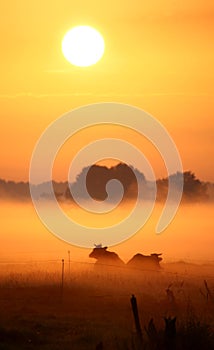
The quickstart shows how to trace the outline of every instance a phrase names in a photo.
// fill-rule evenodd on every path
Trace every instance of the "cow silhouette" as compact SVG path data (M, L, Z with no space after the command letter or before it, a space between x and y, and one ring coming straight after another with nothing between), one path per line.
M163 254L160 254L154 253L150 255L146 255L140 254L139 253L135 255L126 263L127 267L135 269L155 270L159 270L161 268L160 263L161 260L162 262L162 258L159 256Z
M111 252L107 250L109 248L107 247L103 247L100 245L96 246L95 247L91 253L89 255L90 258L93 258L97 260L95 264L97 266L105 265L114 266L125 266L125 264L119 257L115 252Z

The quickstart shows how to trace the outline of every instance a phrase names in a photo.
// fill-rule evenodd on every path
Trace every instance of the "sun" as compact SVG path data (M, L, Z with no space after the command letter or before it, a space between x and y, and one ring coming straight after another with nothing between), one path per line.
M104 39L100 33L95 29L89 26L77 26L68 31L65 35L62 41L62 51L65 58L72 64L76 66L83 67L91 66L99 61L103 55L105 47Z

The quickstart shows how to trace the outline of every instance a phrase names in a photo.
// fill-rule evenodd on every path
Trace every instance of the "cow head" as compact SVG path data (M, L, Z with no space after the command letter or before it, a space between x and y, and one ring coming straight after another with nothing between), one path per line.
M159 262L163 260L160 256L162 255L162 253L156 254L158 253L152 253L151 256L153 258L157 261Z
M106 253L106 251L108 247L97 247L97 245L89 255L90 258L93 258L98 259L104 257Z

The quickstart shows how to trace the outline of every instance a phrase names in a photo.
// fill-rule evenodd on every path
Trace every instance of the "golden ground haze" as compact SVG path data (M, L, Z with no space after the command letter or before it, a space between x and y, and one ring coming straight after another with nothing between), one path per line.
M163 253L164 262L183 260L187 262L194 262L198 263L213 262L213 248L214 244L213 237L213 204L207 205L203 204L197 205L181 205L175 218L165 231L160 234L155 234L155 228L163 205L157 204L150 218L142 229L127 240L109 249L118 253L124 261L128 261L135 253L151 254L152 252ZM5 261L42 260L67 258L67 251L70 250L73 261L93 262L88 256L91 249L81 248L65 243L50 233L37 217L35 210L32 204L12 202L0 202L1 214L1 235L0 260ZM128 206L121 208L114 213L100 217L96 213L96 220L93 215L84 214L73 205L64 205L63 208L73 220L86 225L99 227L114 224L118 222L124 217L126 217L131 208ZM94 242L98 244L102 242Z

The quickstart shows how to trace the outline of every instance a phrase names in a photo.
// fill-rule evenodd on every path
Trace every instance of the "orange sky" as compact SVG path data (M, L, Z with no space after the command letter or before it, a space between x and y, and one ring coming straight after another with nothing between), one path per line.
M192 169L200 179L214 181L214 169L211 163L213 158L214 112L214 94L213 90L214 72L214 47L213 42L214 2L210 0L193 0L176 2L169 0L134 1L130 2L118 1L114 2L80 1L44 1L10 0L2 2L0 12L0 45L1 57L0 74L1 78L0 93L1 117L0 178L19 180L27 180L31 154L35 143L42 132L56 118L75 107L94 102L115 101L131 104L146 110L164 124L174 139L179 149L185 170ZM104 37L106 46L105 54L101 61L95 65L87 68L78 68L71 65L65 60L61 52L61 40L66 31L74 26L83 24L93 26L99 30ZM74 148L71 143L72 151L64 151L63 159L68 160L82 144L82 138L77 135ZM57 180L65 179L66 170L61 159L57 168L57 161L54 173ZM165 175L163 166L155 155L153 160L156 177ZM141 141L124 131L124 137L142 148ZM117 130L100 130L101 135L110 136L117 135ZM87 139L92 139L98 132L92 130ZM144 150L149 154L149 146Z

